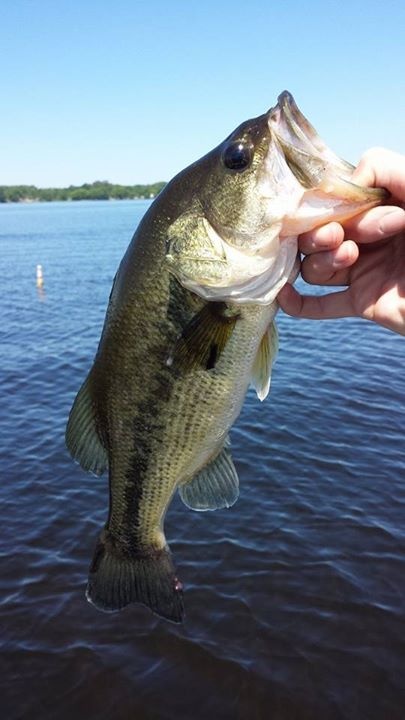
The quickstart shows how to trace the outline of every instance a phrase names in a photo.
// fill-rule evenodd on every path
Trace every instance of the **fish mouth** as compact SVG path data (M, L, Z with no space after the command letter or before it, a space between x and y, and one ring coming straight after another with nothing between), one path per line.
M345 177L349 179L355 167L340 158L328 148L315 129L299 109L290 91L284 91L279 95L277 105L269 110L269 126L276 135L281 145L286 148L290 147L307 155L307 162L309 158L321 160L323 164L328 163L332 164Z
M283 154L287 165L298 182L305 191L300 206L292 218L287 216L282 233L302 233L330 220L344 221L365 210L382 202L389 195L382 188L366 188L351 182L354 166L338 157L322 140L315 129L299 109L291 93L286 90L279 95L277 105L268 111L268 123L273 139ZM318 206L321 200L324 204L325 212L320 213L310 212L309 208Z

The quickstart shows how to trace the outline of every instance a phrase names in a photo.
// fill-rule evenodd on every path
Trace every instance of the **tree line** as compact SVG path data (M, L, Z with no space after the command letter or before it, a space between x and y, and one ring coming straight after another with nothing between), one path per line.
M31 185L0 186L0 203L15 202L38 201L67 201L90 200L128 199L153 198L162 190L166 183L160 182L149 184L125 185L113 184L106 181L98 181L77 186L70 186L66 188L41 188Z

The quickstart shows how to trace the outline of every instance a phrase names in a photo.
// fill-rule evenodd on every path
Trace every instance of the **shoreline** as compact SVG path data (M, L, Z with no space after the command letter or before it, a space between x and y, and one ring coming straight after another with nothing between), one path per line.
M0 205L22 204L30 204L53 203L61 202L68 203L74 203L86 201L105 201L116 202L134 200L150 200L155 198L158 193L157 194L146 196L133 196L117 198L115 197L110 197L96 198L92 197L74 198L58 198L52 199L30 198L23 198L16 200L0 200Z
M0 204L15 203L54 202L60 201L65 202L85 200L115 200L154 199L166 185L165 181L146 184L123 185L111 183L107 181L96 181L92 183L85 183L79 186L72 186L61 188L39 188L33 185L0 185Z

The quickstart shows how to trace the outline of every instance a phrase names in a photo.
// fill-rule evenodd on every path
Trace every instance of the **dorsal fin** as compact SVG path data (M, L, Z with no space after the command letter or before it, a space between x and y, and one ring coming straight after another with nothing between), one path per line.
M233 463L229 447L229 442L226 442L223 448L213 461L212 461L188 482L183 485L179 488L180 497L186 506L194 510L202 511L219 509L232 506L238 498L239 494L239 482L237 473Z
M278 334L275 322L271 322L262 339L253 365L252 372L251 383L257 393L258 398L262 401L267 397L270 387L272 366L276 358L278 347Z
M106 469L108 462L108 458L107 453L101 442L97 431L92 400L90 390L90 379L91 375L89 374L79 391L73 404L69 417L66 430L66 444L73 458L78 461L83 469L91 472L97 475L101 475Z

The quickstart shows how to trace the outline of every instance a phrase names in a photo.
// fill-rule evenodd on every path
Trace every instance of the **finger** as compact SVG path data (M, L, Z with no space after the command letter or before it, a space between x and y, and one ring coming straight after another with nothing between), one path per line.
M373 208L359 216L353 218L344 225L345 231L352 239L358 242L363 243L373 242L385 239L400 232L405 230L405 210L395 206L382 206Z
M299 248L302 253L307 254L321 252L327 250L332 250L338 247L343 242L344 236L344 232L342 226L335 222L331 222L323 226L299 236Z
M349 283L349 268L355 263L359 256L359 249L355 242L349 240L344 242L335 250L315 254L306 256L303 261L301 267L301 273L304 279L307 283L321 285L344 285Z
M287 284L283 288L278 295L277 299L283 311L287 314L297 318L316 319L332 319L353 316L354 314L351 298L350 289L321 296L310 296L300 295L291 285Z
M352 180L358 184L370 187L382 187L387 189L391 194L395 198L401 203L405 202L405 183L404 156L398 153L382 148L375 147L370 149L363 154L357 167L353 173Z

